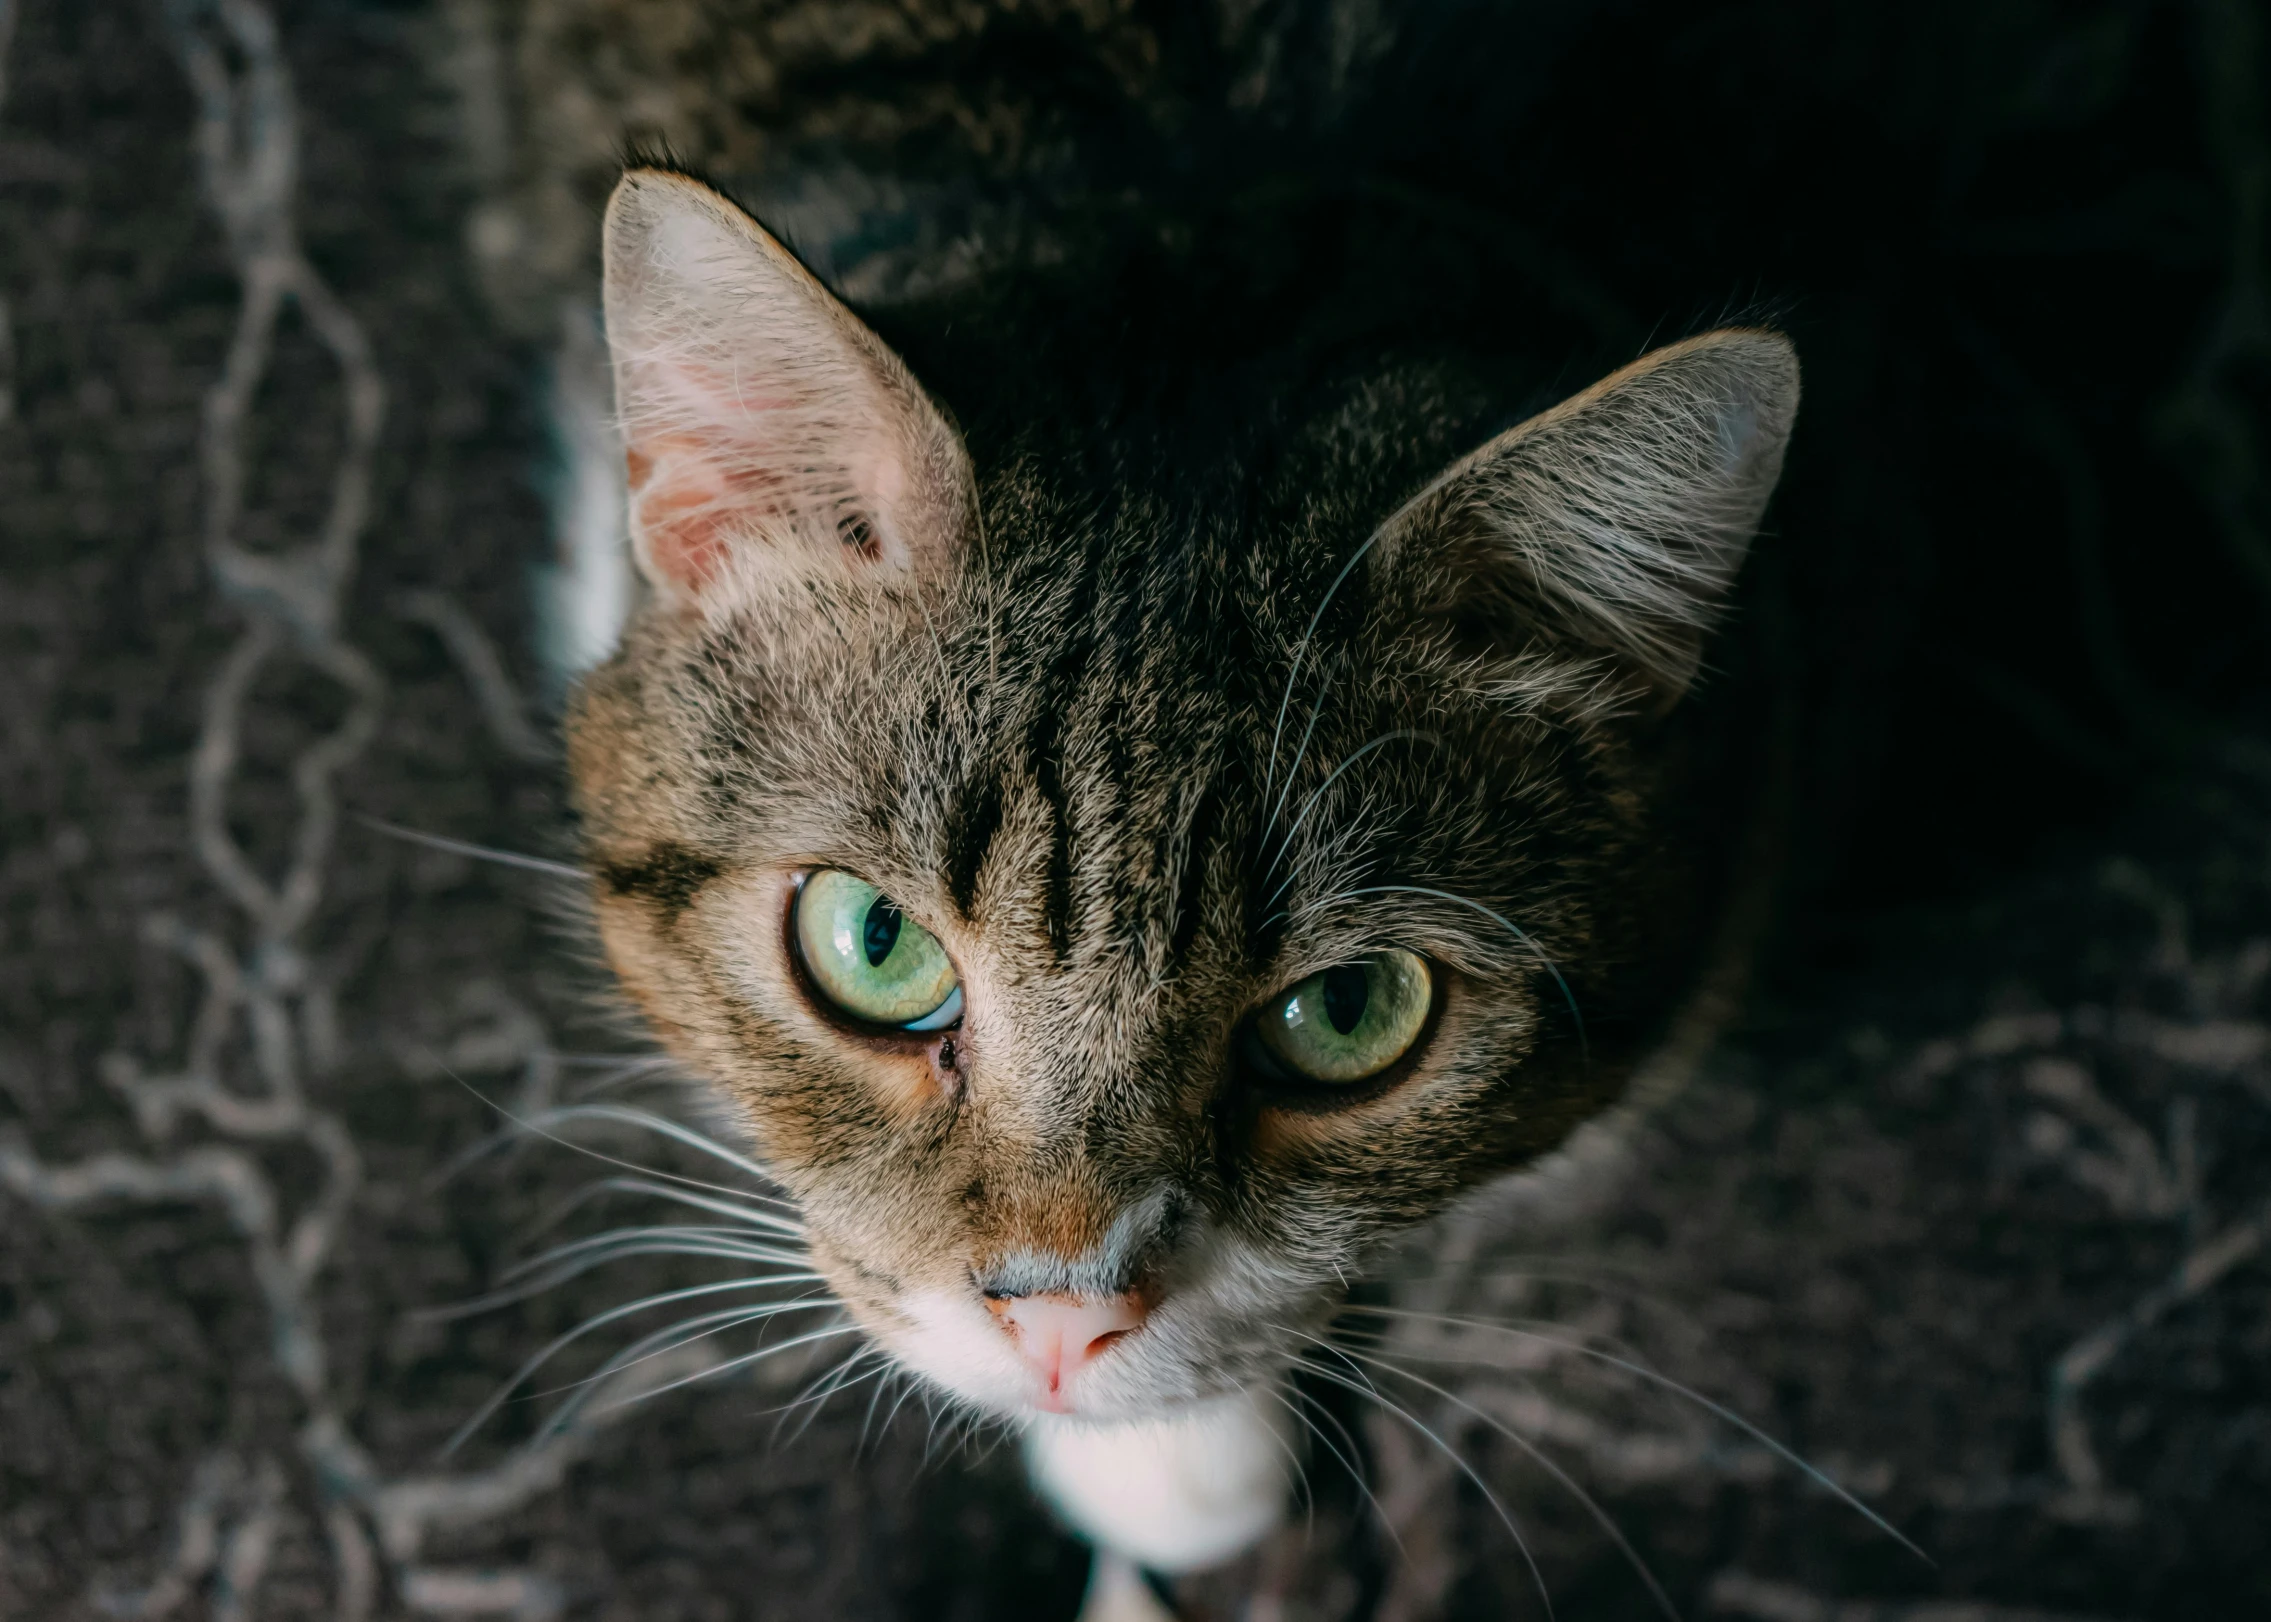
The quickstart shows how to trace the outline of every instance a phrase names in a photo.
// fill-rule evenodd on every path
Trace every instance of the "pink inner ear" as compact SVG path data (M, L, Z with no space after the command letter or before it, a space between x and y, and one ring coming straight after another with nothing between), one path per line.
M751 392L747 375L674 359L628 369L626 470L633 524L648 567L663 581L693 596L724 577L734 552L753 543L841 549L869 561L879 560L889 525L886 509L906 481L895 457L874 442L879 432L869 391L857 376L815 367L816 375Z
M763 467L734 467L724 449L700 436L682 435L653 438L630 446L625 456L634 530L643 537L649 564L672 584L697 594L722 574L737 529L745 529L754 511L766 504L766 490L777 483Z

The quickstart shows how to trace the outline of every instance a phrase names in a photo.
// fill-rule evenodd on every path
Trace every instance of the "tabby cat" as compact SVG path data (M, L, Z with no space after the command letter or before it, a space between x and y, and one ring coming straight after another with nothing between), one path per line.
M1687 986L1725 903L1758 752L1743 648L1715 635L1780 469L1799 399L1794 350L1773 331L1732 327L1664 346L1552 405L1515 304L1327 185L1288 194L1251 162L1165 179L1200 104L1273 116L1328 103L1368 48L1361 7L1200 9L1202 49L1140 8L578 4L523 8L524 102L586 108L589 127L485 226L495 262L532 232L555 248L520 257L574 306L572 207L549 233L526 222L529 196L571 196L599 130L673 139L802 241L804 257L677 161L634 163L604 207L603 320L639 607L570 705L571 772L606 955L661 1042L702 1078L803 1214L816 1264L871 1338L937 1392L1023 1429L1035 1478L1069 1521L1109 1550L1170 1572L1227 1560L1282 1517L1292 1448L1282 1384L1384 1244L1491 1179L1537 1162L1616 1098ZM1060 50L1054 103L973 71L968 52L1001 37ZM916 95L905 65L947 60L938 82L990 90ZM873 58L897 65L896 96L857 83Z
M717 1087L805 1218L815 1259L859 1322L902 1363L962 1402L1032 1427L1037 1472L1075 1522L1108 1545L1170 1569L1221 1560L1275 1521L1282 1498L1269 1393L1381 1239L1552 1148L1613 1092L1644 994L1692 941L1676 812L1678 707L1777 475L1799 394L1791 347L1768 331L1723 330L1655 351L1560 406L1456 454L1449 385L1405 369L1318 380L1086 378L1087 345L1038 342L1009 305L905 321L904 360L726 197L683 175L647 167L624 177L606 217L606 310L645 606L572 709L572 767L608 957L664 1044Z

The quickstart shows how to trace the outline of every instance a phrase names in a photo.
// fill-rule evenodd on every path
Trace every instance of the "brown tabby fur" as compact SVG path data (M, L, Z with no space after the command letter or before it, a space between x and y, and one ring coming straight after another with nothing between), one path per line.
M990 375L1014 402L1033 350L973 336L932 382L971 425L959 435L894 361L732 205L688 180L649 169L626 179L609 218L609 315L652 600L574 704L571 763L608 956L662 1041L716 1087L807 1218L820 1267L871 1332L934 1375L909 1295L1140 1291L1155 1307L1143 1331L1095 1369L1083 1412L1131 1416L1274 1374L1380 1240L1555 1145L1608 1098L1692 946L1715 880L1693 844L1689 679L1778 468L1798 392L1790 348L1771 334L1728 331L1669 348L1420 482L1406 472L1432 435L1396 373L1356 381L1259 461L1226 450L1219 488L1181 461L1147 464L1132 436L1098 474L1087 425L1033 397L1040 426L980 397ZM965 1020L945 1033L876 1035L845 1025L805 986L786 941L796 876L826 866L861 874L946 944L967 989ZM1313 972L1392 945L1424 954L1443 988L1435 1020L1408 1063L1344 1093L1286 1091L1240 1065L1236 1033L1262 999ZM865 449L830 470L824 440L767 463L769 418L649 407L682 372L725 364L745 391L785 354L802 358L778 386L799 429L895 447L897 473L862 484ZM727 566L688 570L678 478L730 493L699 519Z

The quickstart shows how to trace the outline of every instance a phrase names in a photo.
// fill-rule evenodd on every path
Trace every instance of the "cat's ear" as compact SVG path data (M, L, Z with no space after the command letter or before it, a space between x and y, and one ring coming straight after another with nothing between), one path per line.
M1654 351L1573 398L1493 439L1449 469L1390 519L1378 538L1383 560L1423 615L1447 619L1499 646L1540 637L1616 657L1667 703L1687 688L1779 474L1800 397L1797 358L1787 338L1763 330L1724 330Z
M919 572L954 548L969 520L972 487L969 461L957 435L894 354L749 216L711 188L673 172L635 168L620 180L607 209L604 238L605 314L627 460L632 538L641 569L666 600L713 601L770 572Z

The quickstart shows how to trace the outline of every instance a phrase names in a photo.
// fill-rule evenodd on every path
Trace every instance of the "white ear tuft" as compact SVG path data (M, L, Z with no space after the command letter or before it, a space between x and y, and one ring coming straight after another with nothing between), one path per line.
M1481 624L1496 634L1545 635L1618 654L1668 697L1685 690L1699 667L1704 637L1717 616L1779 476L1799 397L1798 364L1789 340L1769 331L1726 329L1654 351L1571 399L1494 439L1456 464L1392 518L1382 535L1385 565L1417 572L1416 593L1427 611Z
M896 356L748 216L711 188L671 172L643 169L626 173L609 203L605 227L605 313L626 453L634 546L644 573L667 599L708 601L769 570L917 570L957 544L969 515L971 473L960 441Z

